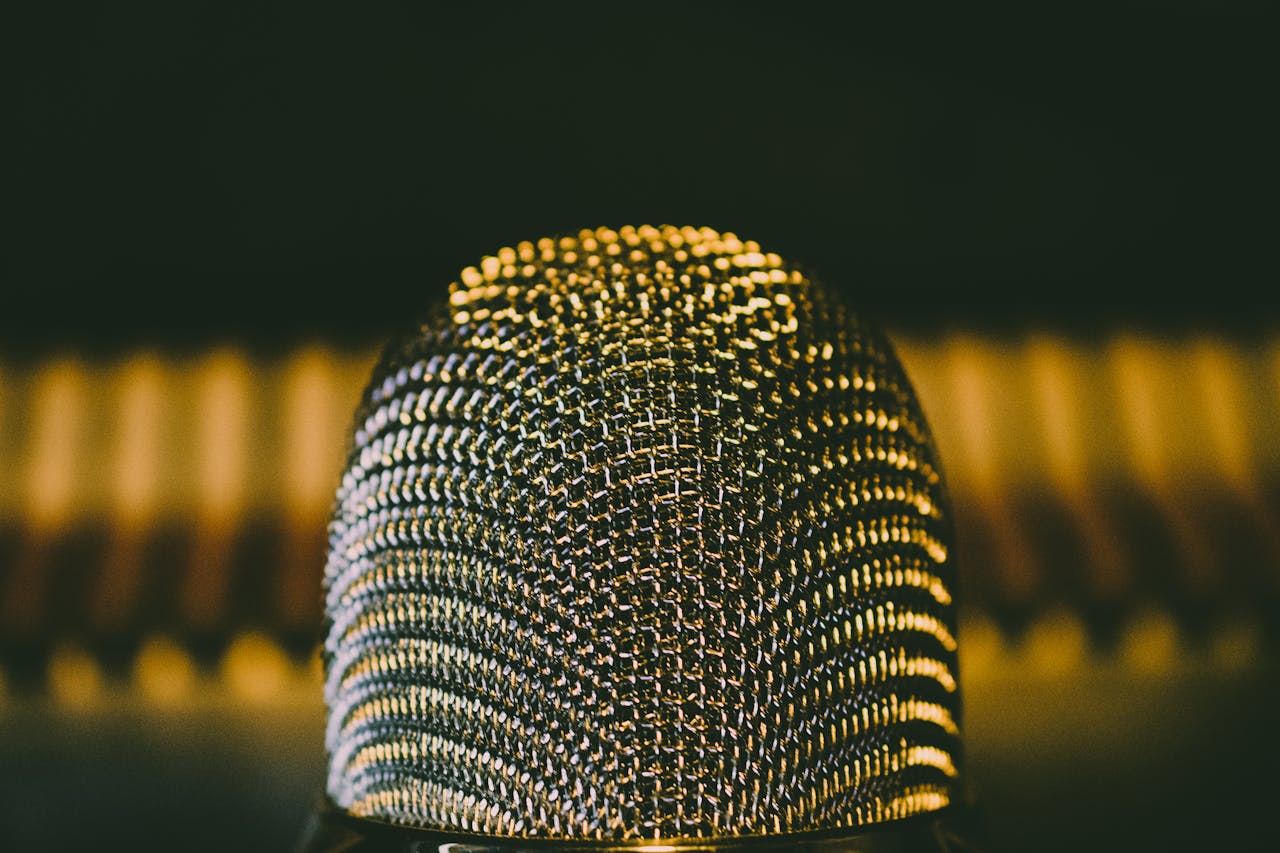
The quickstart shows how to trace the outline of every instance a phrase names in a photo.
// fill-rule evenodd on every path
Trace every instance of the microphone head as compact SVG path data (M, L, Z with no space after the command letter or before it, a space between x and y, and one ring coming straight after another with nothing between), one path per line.
M815 279L754 243L708 229L645 226L519 243L463 271L446 301L384 352L358 410L348 462L336 497L325 576L328 797L342 813L391 824L494 836L577 840L710 839L861 828L942 809L961 795L950 511L937 454L917 399L887 340Z

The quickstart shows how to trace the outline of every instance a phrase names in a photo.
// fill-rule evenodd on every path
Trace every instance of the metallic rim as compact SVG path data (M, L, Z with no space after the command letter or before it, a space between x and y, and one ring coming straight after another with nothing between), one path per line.
M979 818L972 807L954 805L935 812L849 831L845 830L763 836L607 841L486 836L401 826L351 816L326 802L311 818L300 847L302 853L538 853L967 853L980 850L976 842Z

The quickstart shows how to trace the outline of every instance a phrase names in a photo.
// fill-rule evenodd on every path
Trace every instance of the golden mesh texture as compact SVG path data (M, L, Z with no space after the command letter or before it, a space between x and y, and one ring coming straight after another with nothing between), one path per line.
M392 822L490 834L595 839L737 836L858 826L942 807L956 796L959 739L949 522L936 454L916 399L889 345L814 280L753 243L707 229L645 226L522 243L463 271L446 304L385 351L357 414L352 449L336 500L326 569L329 796L348 812Z

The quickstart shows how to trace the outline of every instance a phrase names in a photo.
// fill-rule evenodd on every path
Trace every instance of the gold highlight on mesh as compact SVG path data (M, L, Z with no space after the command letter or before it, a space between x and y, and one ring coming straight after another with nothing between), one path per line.
M954 798L960 772L950 521L939 465L923 414L889 344L809 275L753 242L709 229L642 226L522 242L463 270L446 300L385 352L362 399L332 521L325 577L329 632L325 648L330 798L352 814L404 824L498 835L611 840L727 837L860 826L943 807Z

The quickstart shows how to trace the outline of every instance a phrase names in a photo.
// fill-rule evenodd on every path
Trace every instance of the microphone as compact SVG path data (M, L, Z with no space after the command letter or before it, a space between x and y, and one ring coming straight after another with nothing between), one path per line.
M961 749L951 520L943 473L924 415L887 338L806 271L751 242L707 228L643 226L593 230L506 247L463 272L443 302L384 351L359 406L329 529L326 593L327 794L303 836L304 850L639 851L725 850L932 851L976 849Z

